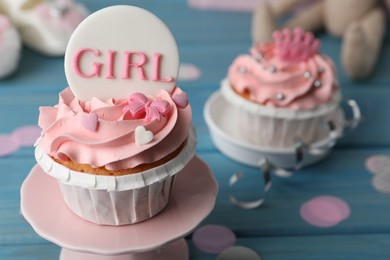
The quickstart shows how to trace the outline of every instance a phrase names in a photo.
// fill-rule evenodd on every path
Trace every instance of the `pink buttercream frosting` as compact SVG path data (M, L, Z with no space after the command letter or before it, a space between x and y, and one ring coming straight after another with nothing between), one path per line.
M177 107L171 96L182 92L177 86L171 94L163 90L157 97L147 97L152 100L164 102L170 111L160 115L159 120L146 120L138 115L134 116L125 108L129 105L128 99L115 100L111 99L105 102L95 98L87 102L82 102L77 99L69 88L61 92L58 105L51 107L40 107L39 125L42 129L42 137L38 145L50 156L64 160L71 160L78 163L91 165L95 167L105 167L110 170L117 170L131 168L141 164L154 162L163 158L177 149L187 138L191 124L191 108L188 104L185 108ZM153 140L147 144L139 145L135 144L135 130L138 126L142 126L153 133ZM92 120L97 117L96 128L85 127L85 119L92 115Z
M231 85L237 92L241 93L249 91L249 96L251 101L267 106L287 108L298 110L305 110L315 108L322 104L330 102L335 93L339 92L339 84L336 76L335 67L331 59L315 50L319 45L319 41L315 39L309 34L303 34L299 29L295 29L293 37L302 37L301 43L296 39L292 38L286 43L285 39L289 32L285 30L281 33L275 33L275 43L257 44L252 47L250 55L242 55L237 57L229 69L228 78Z

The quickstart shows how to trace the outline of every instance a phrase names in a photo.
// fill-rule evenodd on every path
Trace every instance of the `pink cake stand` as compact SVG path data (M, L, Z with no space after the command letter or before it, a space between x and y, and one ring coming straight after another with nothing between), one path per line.
M43 172L39 166L35 165L21 187L21 208L22 214L40 236L62 247L60 260L149 260L188 259L189 255L187 245L183 237L192 232L195 227L210 213L214 206L218 188L210 169L201 159L195 157L188 165L183 172L176 176L170 200L167 206L160 214L149 220L134 225L116 226L102 226L84 220L72 212L67 206L64 201L56 180Z

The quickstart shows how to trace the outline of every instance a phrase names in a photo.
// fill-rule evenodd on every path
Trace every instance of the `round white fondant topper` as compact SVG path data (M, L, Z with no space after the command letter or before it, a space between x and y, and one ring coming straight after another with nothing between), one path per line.
M82 101L88 101L95 97L105 101L111 98L119 99L126 98L132 93L139 92L148 95L156 95L162 90L172 91L175 86L179 68L179 58L178 49L174 38L170 31L162 21L150 12L137 7L121 5L106 8L93 13L80 24L73 34L68 44L65 56L65 72L68 83L77 98Z

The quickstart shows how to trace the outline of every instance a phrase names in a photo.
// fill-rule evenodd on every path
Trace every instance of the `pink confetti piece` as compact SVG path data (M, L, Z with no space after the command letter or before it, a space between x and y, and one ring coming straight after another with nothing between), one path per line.
M380 192L386 194L390 194L390 175L388 174L378 174L377 176L376 174L372 180L372 184L375 189Z
M236 237L232 230L226 227L219 225L207 225L202 227L195 231L192 237L193 242L196 247L200 250L209 253L219 253L225 249L234 245L236 241Z
M253 10L257 3L258 5L259 0L248 0L244 1L230 0L188 0L189 4L190 7L200 9L206 9L215 10L228 11L226 10L240 11L240 12L244 11L248 12Z
M254 251L251 249L246 247L240 246L233 246L224 250L218 255L217 260L238 260L236 259L245 260L261 260L260 256Z
M248 0L244 1L230 0L188 0L189 6L192 8L210 10L227 11L248 12L252 12L255 7L261 2L266 2L272 5L279 0ZM297 12L304 11L307 7L316 2L320 1L322 0L305 0L292 11Z
M196 66L192 64L180 64L179 71L178 80L183 81L193 81L198 80L201 76L201 70Z
M26 147L33 146L35 142L38 138L39 137L41 132L41 128L36 125L28 125L17 128L12 132L11 137L15 140L20 144L20 146Z
M10 135L4 134L2 135L0 135L0 157L3 157L11 155L19 149L19 144L17 140Z
M319 227L331 227L336 225L345 220L349 217L350 213L350 208L348 204L343 200L337 197L324 195L316 197L308 201L301 206L300 213L302 218L307 222L312 225Z
M374 174L390 173L390 156L382 155L375 155L367 158L365 162L365 166L369 172L373 173Z

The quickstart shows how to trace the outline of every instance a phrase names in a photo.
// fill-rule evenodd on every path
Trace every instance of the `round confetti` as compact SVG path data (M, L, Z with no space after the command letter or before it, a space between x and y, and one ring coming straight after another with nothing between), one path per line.
M40 136L41 130L38 126L34 125L27 125L18 128L13 131L11 135L14 139L18 140L18 141L20 145L21 146L29 147L27 146L33 146L38 137Z
M261 258L256 252L249 248L241 246L234 246L228 248L224 250L218 255L217 260L238 260L236 259L245 260L261 260Z
M200 69L196 66L192 64L180 64L179 71L178 80L183 81L193 81L199 79L201 75L201 73Z
M0 157L2 157L10 155L17 151L19 147L19 143L10 135L8 135L2 134L4 135L0 135Z
M372 183L375 189L385 194L390 194L390 175L388 174L380 174L373 177Z
M218 253L225 249L234 245L236 241L236 237L232 230L226 227L218 225L207 225L202 227L195 231L192 237L193 242L196 247L200 250L209 253Z
M366 167L368 171L375 174L382 173L389 173L390 175L390 156L382 155L374 155L376 156L372 156L366 159L365 164Z
M348 204L343 200L337 197L331 196L319 196L310 200L302 205L300 211L302 218L310 224L319 227L330 227L334 226L338 224L342 221L348 218L350 214L350 208Z

